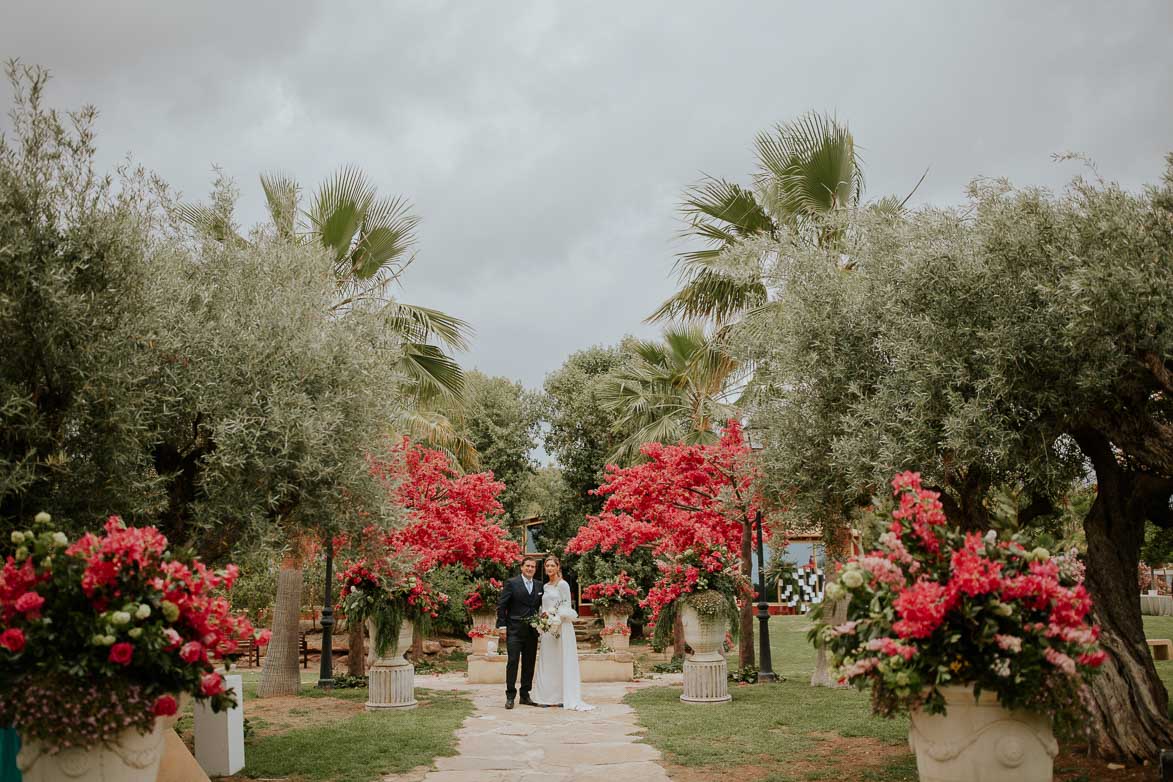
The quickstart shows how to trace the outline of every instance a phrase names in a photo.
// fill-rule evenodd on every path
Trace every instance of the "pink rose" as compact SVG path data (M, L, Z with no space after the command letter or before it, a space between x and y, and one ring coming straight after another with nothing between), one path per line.
M4 647L14 654L20 653L25 648L25 638L22 630L18 628L9 628L0 633L0 646Z
M177 631L172 628L166 628L163 633L167 643L164 651L171 651L181 646L183 642L182 636Z
M203 645L195 640L183 645L178 656L185 662L190 663L194 663L203 659L205 654Z
M15 600L14 606L17 611L27 614L32 614L37 613L46 600L35 591L28 591Z
M214 696L223 692L223 680L220 674L216 673L209 673L202 677L201 682L201 689L203 694L207 696Z
M134 646L128 642L121 642L113 645L110 650L108 660L117 664L125 666L130 664L133 656Z
M265 646L269 644L271 640L271 630L267 629L263 629L257 636L256 643L259 646Z
M155 702L152 709L153 714L160 717L167 716L172 716L177 713L178 707L176 700L173 696L165 694L159 697Z

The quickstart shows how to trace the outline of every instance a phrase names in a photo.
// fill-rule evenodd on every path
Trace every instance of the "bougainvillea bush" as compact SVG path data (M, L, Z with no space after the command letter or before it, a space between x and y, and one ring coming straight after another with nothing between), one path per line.
M411 621L417 632L426 634L442 606L447 604L449 596L432 588L425 577L424 559L409 548L396 551L371 547L365 556L348 562L338 578L342 585L340 593L340 608L350 621L373 621L376 627L375 654L397 653L398 634L404 621Z
M637 583L623 570L618 575L613 578L588 585L582 592L582 598L590 602L594 611L598 614L610 613L631 614L641 601L641 591Z
M214 663L236 659L250 639L267 644L269 631L256 632L244 616L232 612L226 593L238 575L234 565L214 572L198 561L182 560L170 553L167 540L155 527L128 527L117 517L109 517L102 535L88 533L71 544L65 534L52 528L50 515L41 513L31 530L11 533L12 550L0 571L0 724L15 725L26 741L40 741L51 752L72 747L92 747L112 740L127 727L149 733L157 716L175 716L180 694L187 693L219 710L235 704L235 694L227 691Z
M741 602L752 599L753 592L749 578L740 573L740 561L726 547L697 545L688 548L668 561L659 563L660 577L640 605L649 611L649 626L654 629L653 645L661 647L669 642L676 615L682 603L686 602L702 616L725 617L734 639L739 632L738 619Z
M1044 549L1027 550L1016 536L1000 540L995 533L963 533L947 525L938 493L922 488L919 473L897 474L892 483L897 502L874 550L849 560L826 592L827 605L845 596L849 600L847 622L833 627L820 620L812 631L812 639L822 636L844 681L862 688L871 686L875 712L886 715L918 706L933 714L945 712L940 686L960 685L995 693L1004 708L1033 710L1055 714L1069 712L1077 706L1084 684L1106 657L1096 644L1100 629L1087 620L1093 604L1082 583L1083 567L1074 557L1053 557Z

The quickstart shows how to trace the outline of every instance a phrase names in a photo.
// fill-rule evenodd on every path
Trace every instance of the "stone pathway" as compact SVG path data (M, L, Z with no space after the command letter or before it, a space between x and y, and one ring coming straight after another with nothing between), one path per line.
M591 712L576 712L555 708L537 708L518 705L512 712L505 709L502 685L474 685L447 677L417 677L416 686L466 691L472 695L476 710L457 732L459 755L436 759L436 770L386 777L384 782L668 782L669 778L659 763L660 751L638 741L642 729L636 725L634 711L620 701L633 688L664 685L668 681L613 683L592 683L584 685L584 698L597 707Z

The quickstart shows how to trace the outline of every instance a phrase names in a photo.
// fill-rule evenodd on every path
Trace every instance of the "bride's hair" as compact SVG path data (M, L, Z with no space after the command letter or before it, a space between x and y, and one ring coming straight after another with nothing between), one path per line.
M557 575L559 579L563 578L561 563L556 556L551 555L546 558L544 562L543 567L547 564L553 562L557 569Z

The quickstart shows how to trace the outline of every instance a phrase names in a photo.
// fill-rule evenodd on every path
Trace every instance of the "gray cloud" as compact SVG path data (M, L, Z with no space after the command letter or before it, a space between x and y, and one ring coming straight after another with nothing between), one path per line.
M1051 153L1074 150L1095 158L1103 174L1132 188L1156 179L1173 141L1173 73L1166 43L1173 28L1173 7L1166 2L932 3L848 4L638 2L480 4L464 2L73 3L9 0L0 25L0 54L50 66L57 76L50 97L59 107L91 102L100 107L101 159L110 166L128 152L194 198L206 193L216 163L242 186L241 216L249 223L263 216L257 173L282 168L310 187L343 163L359 163L384 192L408 195L423 218L419 259L405 279L404 299L448 310L472 321L479 335L464 363L535 386L573 350L651 330L640 322L671 290L678 194L704 172L745 179L751 170L754 134L811 108L838 112L865 150L869 194L906 193L926 167L932 166L918 202L956 203L970 177L984 175L1058 187L1080 169L1051 162Z

